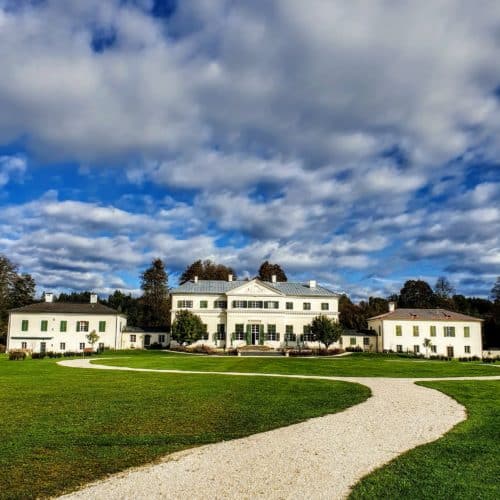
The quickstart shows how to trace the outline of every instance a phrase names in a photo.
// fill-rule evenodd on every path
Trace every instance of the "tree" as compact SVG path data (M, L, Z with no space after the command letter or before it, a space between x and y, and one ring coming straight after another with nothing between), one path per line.
M11 308L21 307L30 304L34 302L36 285L34 280L31 275L27 274L23 274L21 275L17 275L14 280L11 299Z
M339 321L342 326L347 329L359 330L367 327L366 315L362 309L362 307L352 303L352 302L347 295L344 294L339 297Z
M270 263L266 260L260 265L257 278L263 281L272 281L272 276L275 275L278 282L287 282L287 277L285 273L279 264L274 264Z
M340 324L324 315L320 315L313 318L311 325L311 332L317 340L325 345L326 349L334 342L338 340L342 334L343 330L342 326Z
M233 275L233 279L237 279L236 273L231 267L215 263L208 259L204 261L197 260L186 268L180 277L179 284L183 284L194 279L195 275L201 280L227 280L229 274Z
M454 288L446 277L442 276L438 278L434 287L434 291L436 296L441 299L449 299L455 292Z
M429 350L432 345L432 341L428 338L425 338L423 342L423 345L426 350L426 357L429 357Z
M54 300L57 302L86 303L88 303L90 300L91 291L87 291L75 292L74 291L70 293L63 293L65 292L60 293L58 297Z
M491 290L491 298L495 304L500 304L500 276L498 277L497 278L496 282L494 285Z
M94 329L88 335L86 335L87 340L91 345L93 351L94 344L98 341L100 337L99 336Z
M175 318L172 324L172 338L179 343L187 342L190 343L194 342L202 338L205 333L206 329L200 317L187 310L181 310L176 312Z
M143 310L142 323L144 327L166 328L168 321L169 304L168 299L168 276L163 261L158 258L153 260L151 266L142 273L141 278L141 287L144 293L142 299Z
M142 325L142 304L141 299L134 297L130 294L126 294L116 289L113 294L109 295L107 301L105 301L106 305L126 315L128 324L132 326L138 326Z
M400 291L399 300L398 302L400 307L415 308L430 308L435 307L436 301L435 295L428 283L422 280L407 280Z

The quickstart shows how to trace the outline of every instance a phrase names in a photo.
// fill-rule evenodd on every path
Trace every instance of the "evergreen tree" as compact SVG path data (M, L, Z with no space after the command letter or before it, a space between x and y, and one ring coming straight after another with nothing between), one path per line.
M275 275L278 282L287 282L287 277L285 273L279 264L275 264L269 263L266 259L261 265L258 272L258 279L265 281L272 281L272 276Z
M400 292L398 304L399 303L400 307L407 308L433 308L436 304L436 298L434 293L428 283L422 280L407 280Z
M181 310L176 312L176 316L172 325L172 338L181 344L184 342L192 343L202 338L202 336L205 332L205 326L199 316L194 314L187 310Z
M142 326L156 328L166 328L168 324L168 316L169 312L168 307L168 276L163 261L158 258L153 260L151 266L142 273L141 278L141 287L144 293L142 299L143 311L142 322Z
M494 285L491 290L491 298L495 304L500 304L500 276L498 277L497 278L496 282Z
M212 262L212 261L208 259L204 261L197 260L186 268L180 277L179 284L183 284L194 279L195 275L201 280L227 280L229 275L229 274L233 275L233 279L237 279L235 271L230 267Z

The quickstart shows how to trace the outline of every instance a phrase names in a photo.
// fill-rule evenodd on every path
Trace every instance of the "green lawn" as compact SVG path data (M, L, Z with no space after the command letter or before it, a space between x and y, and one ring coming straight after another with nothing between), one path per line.
M361 385L338 382L265 378L219 377L73 369L57 366L54 360L28 360L21 362L8 361L3 354L0 358L0 420L2 424L0 455L0 498L8 499L44 497L73 489L84 483L128 467L149 462L165 454L193 446L245 436L329 413L333 413L364 401L370 394L369 389Z
M335 358L290 358L280 357L276 358L240 357L233 356L221 357L190 355L157 351L124 351L110 356L125 356L117 358L100 360L99 363L116 366L124 366L145 368L214 371L253 372L337 376L432 377L475 376L500 375L500 367L483 364L478 362L438 361L417 360L389 355L354 353L350 356Z
M356 485L350 499L398 499L402 498L421 499L500 499L500 381L474 381L424 382L421 385L439 390L453 397L467 408L468 420L458 425L441 439L433 443L416 448L399 457L386 466L371 474Z

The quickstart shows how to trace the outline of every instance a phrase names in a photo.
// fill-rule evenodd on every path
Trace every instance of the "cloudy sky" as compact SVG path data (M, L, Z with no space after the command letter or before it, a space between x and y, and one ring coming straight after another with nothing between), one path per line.
M138 275L156 255L165 260L175 286L179 271L194 260L208 258L234 267L240 276L253 275L264 259L280 263L293 280L315 278L334 289L347 291L356 299L392 293L407 279L423 278L433 285L438 275L447 275L460 293L487 296L500 269L500 1L307 0L0 0L0 251L34 276L41 290L94 289L104 294L116 288L138 291Z

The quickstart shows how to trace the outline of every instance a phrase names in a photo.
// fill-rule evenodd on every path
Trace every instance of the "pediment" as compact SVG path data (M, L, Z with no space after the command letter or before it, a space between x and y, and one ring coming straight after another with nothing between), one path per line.
M282 296L283 294L269 286L257 279L254 279L226 293L230 296Z

